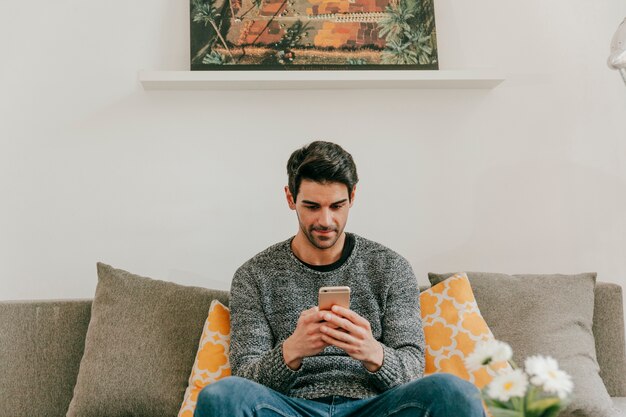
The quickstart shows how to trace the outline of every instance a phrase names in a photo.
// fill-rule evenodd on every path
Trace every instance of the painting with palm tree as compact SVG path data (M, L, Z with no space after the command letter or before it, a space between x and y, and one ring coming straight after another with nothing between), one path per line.
M191 70L281 69L437 69L438 65L433 0L191 0Z

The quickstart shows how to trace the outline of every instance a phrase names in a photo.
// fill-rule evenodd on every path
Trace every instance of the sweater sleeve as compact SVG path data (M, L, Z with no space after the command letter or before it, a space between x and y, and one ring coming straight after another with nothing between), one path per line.
M419 287L410 264L402 257L392 269L395 277L389 288L386 300L386 306L382 321L382 330L381 341L384 355L382 367L377 372L369 372L372 382L383 391L423 376L425 362L424 357L424 334L422 325L419 301Z
M258 287L247 271L242 267L235 274L231 287L230 313L231 317L231 332L230 361L232 374L252 380L282 393L287 393L294 383L301 368L296 371L289 368L284 361L282 349L282 340L276 342L264 312Z

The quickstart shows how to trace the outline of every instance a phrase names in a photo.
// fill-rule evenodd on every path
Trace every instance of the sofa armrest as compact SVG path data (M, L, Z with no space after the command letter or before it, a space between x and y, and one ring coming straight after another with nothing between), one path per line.
M626 397L626 355L622 286L611 283L598 282L596 286L593 325L597 357L600 368L600 374L610 395L614 397Z
M60 417L65 416L70 402L84 348L85 337L90 318L91 300L44 300L40 301L24 301L0 302L0 416L24 417L41 416Z

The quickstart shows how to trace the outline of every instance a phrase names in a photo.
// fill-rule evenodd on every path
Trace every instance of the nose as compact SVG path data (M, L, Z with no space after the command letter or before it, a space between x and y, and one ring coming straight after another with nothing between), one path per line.
M325 228L329 228L333 226L333 221L332 212L330 209L326 208L321 210L321 213L318 222L320 226Z

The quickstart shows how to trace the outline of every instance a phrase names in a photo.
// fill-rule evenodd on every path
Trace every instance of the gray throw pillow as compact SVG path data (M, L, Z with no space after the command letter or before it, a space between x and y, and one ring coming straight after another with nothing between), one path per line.
M67 417L175 417L180 408L211 301L216 298L225 303L229 300L226 292L187 286L141 277L98 262L98 281L85 342L85 348Z
M510 344L513 350L515 362L522 367L527 356L540 354L555 357L561 368L572 376L574 384L573 400L559 417L612 417L620 415L612 408L612 402L600 376L592 330L596 273L587 273L575 275L510 275L493 273L467 272L480 311L496 338ZM453 275L428 273L432 286Z

